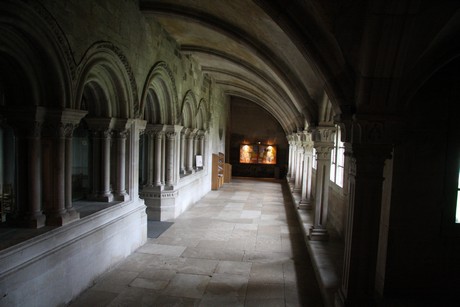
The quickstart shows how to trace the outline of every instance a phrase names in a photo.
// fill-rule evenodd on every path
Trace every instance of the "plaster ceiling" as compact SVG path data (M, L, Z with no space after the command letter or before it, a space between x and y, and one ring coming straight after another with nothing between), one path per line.
M141 10L148 15L152 15L179 44L182 53L191 54L201 66L204 73L210 74L224 90L226 94L251 100L267 110L278 120L287 133L303 128L306 122L314 121L324 92L321 80L306 56L283 30L262 7L250 0L217 1L213 0L141 0L140 4Z

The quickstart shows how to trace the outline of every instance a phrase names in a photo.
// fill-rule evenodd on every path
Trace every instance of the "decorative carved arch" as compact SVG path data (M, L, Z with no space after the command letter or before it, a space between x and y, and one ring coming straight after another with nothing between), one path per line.
M158 99L160 105L154 108L161 111L161 124L174 124L178 123L180 117L179 114L180 109L179 106L175 81L173 74L168 65L164 62L158 62L153 66L148 75L146 80L141 98L140 111L140 118L147 118L158 117L155 115L150 114L145 114L146 111L152 109L147 109L148 98L154 93Z
M88 108L101 114L92 115L125 118L132 118L138 114L137 91L133 76L126 59L118 48L109 42L97 42L88 49L77 69L77 88L75 105L73 107L77 109L84 109L83 103L86 94L92 89L99 88L91 94L97 95L99 106L88 106Z
M16 99L23 100L23 104L56 107L62 108L71 106L73 96L72 79L72 73L75 66L65 36L51 15L41 4L34 1L25 3L18 1L7 0L2 3L2 13L0 19L0 65L0 70L9 74L4 82L8 84L16 84L15 95L22 96Z
M210 120L210 117L209 106L206 100L205 99L201 99L199 103L197 112L196 116L197 128L203 130L207 130L208 124Z
M197 104L195 96L191 90L190 90L185 94L181 110L181 123L184 127L191 128L197 128L196 116L197 112Z

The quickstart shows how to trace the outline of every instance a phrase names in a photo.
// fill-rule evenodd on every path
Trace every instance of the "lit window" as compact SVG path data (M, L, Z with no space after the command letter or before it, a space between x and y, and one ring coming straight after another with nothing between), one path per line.
M457 186L457 196L456 213L456 220L455 218L456 223L460 223L460 169L459 171L459 176Z
M316 150L317 149L313 148L313 161L312 168L315 169L317 168L317 163L316 154Z
M337 184L338 186L343 187L344 165L344 144L341 140L341 134L340 129L341 128L337 127L337 131L334 138L334 147L331 153L331 161L330 180Z

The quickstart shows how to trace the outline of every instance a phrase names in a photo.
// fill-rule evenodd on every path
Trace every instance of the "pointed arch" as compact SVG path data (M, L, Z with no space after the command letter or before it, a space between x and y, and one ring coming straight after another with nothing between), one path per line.
M153 66L148 75L146 80L141 98L140 109L140 117L143 118L155 119L156 123L167 124L176 124L179 119L179 106L175 81L173 74L168 65L164 62L158 62ZM144 112L159 112L159 114L147 114Z

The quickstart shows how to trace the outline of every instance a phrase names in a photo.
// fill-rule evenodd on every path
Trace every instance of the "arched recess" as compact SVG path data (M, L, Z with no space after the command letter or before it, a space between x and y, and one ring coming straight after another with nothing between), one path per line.
M196 114L196 118L197 128L201 130L207 130L209 121L209 115L208 117L209 111L209 106L206 100L205 99L201 99L198 106L198 110Z
M197 106L196 99L192 91L190 89L186 94L184 98L181 110L181 122L184 127L191 128L197 128L196 115Z
M10 201L13 205L8 213L20 226L38 228L44 225L43 210L43 200L48 196L41 184L43 174L57 169L54 164L51 168L41 164L42 153L41 145L45 118L49 109L62 109L70 105L73 96L72 77L74 66L65 37L49 13L37 2L14 1L6 0L0 6L0 169L0 194L9 189Z
M0 67L1 80L5 83L5 94L12 105L46 106L59 108L68 107L71 103L73 94L72 87L72 72L75 66L70 54L69 48L64 35L49 13L38 3L33 2L28 5L22 2L6 0L2 3L0 16Z
M178 124L180 107L179 106L175 81L173 74L165 62L158 62L151 69L147 77L141 99L140 110L141 110L140 117L142 118L155 120L155 123L160 124ZM151 113L146 115L145 112L157 112L157 114Z
M77 86L75 104L72 108L79 109L85 109L85 101L89 116L106 117L129 118L134 118L138 112L137 91L132 75L131 70L122 52L115 46L109 42L97 42L88 49L77 68ZM90 105L89 97L93 98L93 102L98 105Z

